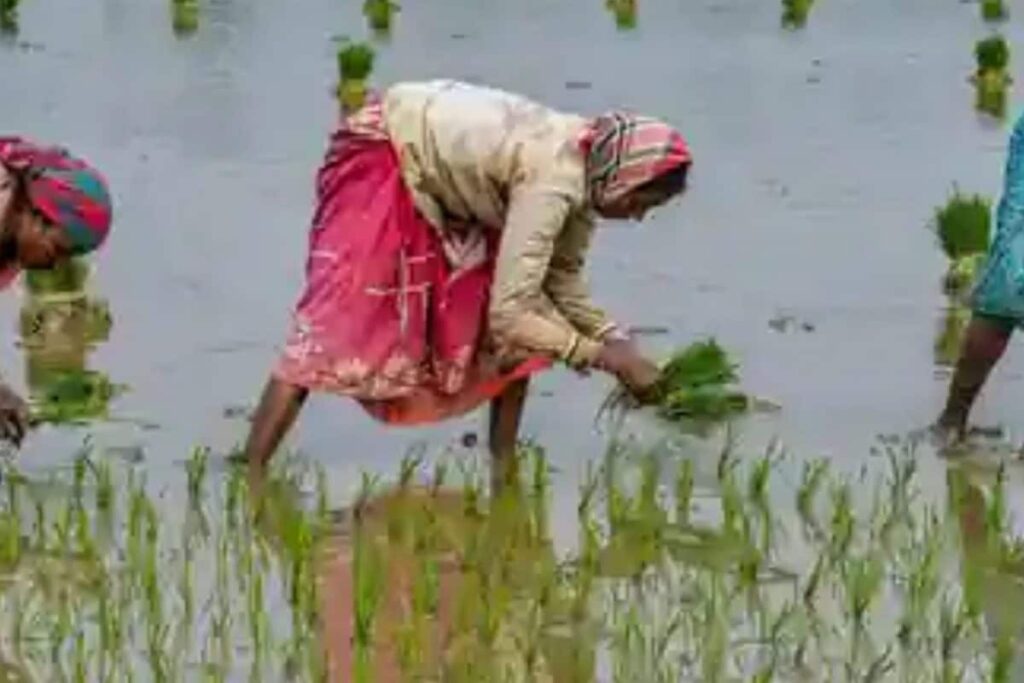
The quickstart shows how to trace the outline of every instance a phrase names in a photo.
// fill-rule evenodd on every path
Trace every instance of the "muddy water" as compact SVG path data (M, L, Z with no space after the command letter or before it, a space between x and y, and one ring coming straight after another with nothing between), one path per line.
M378 80L447 76L495 84L567 109L594 112L621 104L677 122L690 139L697 161L690 196L639 225L608 226L596 242L590 267L596 297L625 322L667 327L670 334L648 341L654 350L712 333L740 355L748 388L783 405L785 411L740 425L740 442L752 453L776 435L799 455L827 455L851 470L859 467L877 433L904 433L927 424L939 406L946 381L933 364L932 348L945 303L938 287L944 264L925 225L954 182L968 190L997 194L1008 130L972 112L972 43L985 32L973 4L831 0L816 7L805 32L782 32L776 3L750 0L696 2L642 1L636 31L620 33L600 0L525 1L474 6L440 0L404 6L378 59ZM366 34L358 3L213 0L203 5L199 31L187 40L174 37L164 0L31 0L23 7L19 42L0 47L0 81L6 85L2 128L64 143L101 164L116 189L118 216L113 241L100 257L94 287L109 300L115 324L89 361L132 390L113 405L114 421L91 430L98 441L146 458L153 480L177 477L188 446L209 442L224 450L244 436L236 408L250 403L261 385L300 285L313 174L334 114L328 93L334 71L332 36ZM480 424L478 416L425 431L385 431L347 402L327 397L311 402L293 444L327 464L333 487L346 491L362 468L393 472L405 448L421 440L439 449ZM608 385L559 371L537 380L525 428L548 447L567 495L581 463L603 447L591 421ZM1024 354L1014 348L980 405L980 419L1024 433ZM84 432L44 429L22 456L33 467L61 466ZM14 340L19 298L10 294L1 302L9 333L0 357L6 376L21 386L23 361ZM782 313L813 324L814 332L779 333L768 323ZM556 517L572 510L572 495L556 496ZM945 478L941 466L929 467L938 493ZM1007 27L1011 43L1022 34L1016 21Z

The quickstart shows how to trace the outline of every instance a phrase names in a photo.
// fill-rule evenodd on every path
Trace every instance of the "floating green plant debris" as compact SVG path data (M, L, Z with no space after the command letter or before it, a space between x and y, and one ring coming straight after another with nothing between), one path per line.
M944 286L947 292L954 294L960 293L972 284L980 267L984 263L990 240L991 225L991 202L979 194L969 195L955 189L946 204L936 211L934 221L936 233L942 250L951 263L944 280Z
M399 9L400 6L390 0L365 0L363 7L363 12L371 29L378 34L386 36L390 33L395 12Z
M180 37L186 37L195 33L199 25L199 15L200 13L198 0L171 0L172 20L172 27L175 34Z
M814 0L782 0L782 14L781 23L784 28L795 29L803 28L806 24L811 9L813 5Z
M984 20L990 22L1001 21L1008 18L1009 13L1004 0L981 0L981 13Z
M631 30L637 27L637 0L606 0L606 7L612 14L615 20L616 25L619 30Z
M375 60L375 53L372 47L365 43L349 43L339 49L337 55L339 78L338 95L344 111L354 111L362 107L365 102L367 94L367 80L372 72Z

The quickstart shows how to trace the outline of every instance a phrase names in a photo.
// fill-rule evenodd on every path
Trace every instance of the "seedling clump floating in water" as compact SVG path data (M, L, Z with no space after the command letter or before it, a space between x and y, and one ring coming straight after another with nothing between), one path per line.
M375 53L372 47L365 43L349 43L338 49L337 60L340 80L338 88L338 94L344 111L349 112L358 110L365 103L367 92L367 81L373 69L375 58Z
M978 194L968 195L956 189L945 205L936 211L934 222L939 244L951 263L944 280L946 290L952 294L961 293L973 283L979 268L984 262L990 241L991 205L989 200Z

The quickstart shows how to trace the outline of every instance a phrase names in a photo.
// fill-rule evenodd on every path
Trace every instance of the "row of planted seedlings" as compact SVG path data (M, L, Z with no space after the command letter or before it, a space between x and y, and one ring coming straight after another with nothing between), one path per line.
M454 497L438 498L445 476L442 470L426 490L400 485L377 510L376 532L365 516L357 548L356 572L354 680L578 681L873 680L1007 680L1016 653L1009 643L1020 620L992 619L1003 596L985 592L1001 580L1009 584L1020 544L1010 536L1002 478L986 500L966 476L951 473L947 508L919 501L914 452L894 445L880 453L884 474L833 475L824 461L807 464L787 511L777 473L785 459L776 451L744 464L725 448L712 475L699 484L695 461L614 446L602 463L585 477L577 504L579 541L573 553L558 553L551 547L548 516L549 468L540 450L531 449L520 487L488 501L482 493L485 478L463 472L461 490Z
M781 13L781 25L788 29L796 29L803 28L806 24L815 0L781 0L782 4ZM605 0L605 7L612 16L618 29L624 31L635 29L638 23L637 16L638 0Z
M376 54L372 45L366 42L342 38L336 52L336 59L338 70L338 81L335 91L343 116L357 111L367 102L368 82L374 66ZM365 0L362 7L363 14L372 35L380 42L390 38L395 17L401 6L391 0Z
M942 288L947 301L945 313L940 324L934 347L936 364L945 367L952 367L958 358L964 334L970 319L969 297L972 288L985 263L991 237L991 202L982 195L965 193L955 188L946 203L935 212L933 224L938 243L949 264L942 280Z
M1011 52L1006 40L1000 33L996 33L978 41L974 49L976 67L971 79L975 87L975 106L976 110L1001 120L1006 116L1008 94L1012 79L1009 74ZM1006 10L1001 0L987 0L981 4L987 19L996 20L1006 17Z
M69 471L32 477L7 464L3 472L4 495L0 516L0 668L28 681L228 680L244 671L253 680L321 680L319 647L314 646L317 628L312 552L325 527L316 521L327 517L320 508L293 515L271 527L262 513L254 513L240 469L214 484L208 477L208 453L198 448L187 463L187 492L154 492L137 469L116 466L99 451L89 450L76 458ZM274 488L293 494L297 486L310 487L310 474L289 473L274 481ZM183 515L169 518L172 506L163 495L188 500ZM292 619L272 619L277 612Z
M771 454L744 466L724 450L713 484L718 502L714 515L697 515L694 468L684 459L676 471L673 496L669 494L664 464L657 455L641 459L638 480L632 487L605 486L607 520L597 540L584 540L583 557L594 557L594 574L622 578L604 582L605 608L597 612L612 639L606 644L615 681L927 680L931 681L1016 680L1014 665L1019 656L1015 640L1022 624L1016 575L1022 570L1020 542L1010 534L1002 474L986 494L964 471L950 471L946 507L921 501L913 452L905 447L890 447L882 453L889 466L883 475L843 476L831 473L826 462L806 463L789 511L781 504L773 474L780 460Z
M778 450L747 462L726 447L716 463L698 462L661 449L642 453L618 444L584 476L576 506L578 542L572 549L555 549L550 526L551 469L541 448L524 446L515 485L488 496L484 469L471 460L440 461L429 475L410 457L390 485L368 476L354 505L332 511L322 474L294 462L253 489L239 468L213 480L207 452L198 449L187 462L183 512L179 515L134 470L115 467L96 450L81 454L68 471L40 479L6 468L0 521L0 659L25 680L228 680L244 675L253 680L635 681L724 680L1010 680L1021 611L1000 608L1020 596L1014 577L1024 571L1024 551L1010 530L1002 475L985 491L960 471L950 473L948 507L920 500L913 452L893 445L880 454L883 474L839 475L822 462L805 464L798 486L778 477L792 465Z

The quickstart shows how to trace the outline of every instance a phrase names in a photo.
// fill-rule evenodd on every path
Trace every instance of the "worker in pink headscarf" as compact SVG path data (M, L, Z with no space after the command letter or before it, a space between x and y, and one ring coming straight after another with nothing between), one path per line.
M17 137L0 137L0 286L8 286L21 269L43 270L57 267L68 258L94 251L105 241L111 226L111 201L106 181L95 169L60 148L42 146ZM5 384L0 383L0 437L19 445L27 431L29 419L27 404Z

